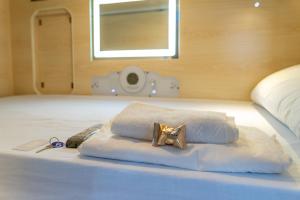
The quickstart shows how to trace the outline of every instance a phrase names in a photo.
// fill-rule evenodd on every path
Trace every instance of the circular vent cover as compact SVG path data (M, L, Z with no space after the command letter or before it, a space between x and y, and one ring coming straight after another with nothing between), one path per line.
M138 67L132 66L133 67L128 67L123 70L120 75L120 83L125 92L132 93L137 93L141 91L144 88L146 80L146 76L144 71Z

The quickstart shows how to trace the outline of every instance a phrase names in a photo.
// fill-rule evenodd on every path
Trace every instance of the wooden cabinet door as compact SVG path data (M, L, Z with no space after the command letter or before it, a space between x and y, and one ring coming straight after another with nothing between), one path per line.
M64 14L60 13L60 14L51 15L37 16L35 20L35 25L36 63L37 83L37 87L41 93L46 94L66 94L71 92L73 87L72 46L72 38L71 19L69 14Z

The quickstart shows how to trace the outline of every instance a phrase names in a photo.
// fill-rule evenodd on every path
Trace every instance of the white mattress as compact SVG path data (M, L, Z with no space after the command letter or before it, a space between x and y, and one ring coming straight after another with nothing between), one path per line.
M17 97L0 98L0 199L18 200L69 199L153 199L211 199L300 199L300 143L290 131L263 109L248 102L238 102L199 100L184 100L117 97L75 96L15 96ZM254 126L271 135L275 134L287 153L293 158L294 162L288 171L280 175L220 173L199 172L159 166L84 157L80 157L77 150L69 149L55 149L36 154L35 151L23 152L11 150L16 146L34 139L47 139L52 136L56 136L63 140L76 133L94 124L106 122L125 107L130 101L142 101L173 108L220 111L236 117L237 125Z

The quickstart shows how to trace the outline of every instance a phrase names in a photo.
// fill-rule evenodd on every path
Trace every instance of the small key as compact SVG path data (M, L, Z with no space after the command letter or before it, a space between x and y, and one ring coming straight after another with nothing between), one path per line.
M52 149L54 147L52 146L54 145L50 144L45 147L37 151L36 153L39 153L43 151L48 149Z
M55 137L51 138L50 137L49 143L50 144L40 150L35 153L39 153L45 150L55 148L60 148L64 146L64 143L59 141L59 139ZM57 141L53 142L51 141L55 140Z

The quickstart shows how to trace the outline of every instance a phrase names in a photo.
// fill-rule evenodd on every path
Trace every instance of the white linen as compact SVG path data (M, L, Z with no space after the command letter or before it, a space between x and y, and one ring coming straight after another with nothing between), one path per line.
M78 96L23 96L19 97L0 98L0 199L19 200L59 200L74 199L97 200L101 199L110 200L120 199L125 200L161 200L165 199L182 200L216 199L229 200L263 200L267 199L278 200L286 199L295 200L300 199L300 140L295 140L296 136L264 110L247 102L214 101L206 100L168 99L145 98ZM139 163L133 163L99 158L81 157L76 149L58 149L46 151L36 154L35 151L23 152L11 150L16 146L35 139L48 139L52 136L56 136L63 140L84 129L98 123L105 123L132 102L137 100L165 107L181 109L224 112L229 115L234 116L238 126L254 126L271 136L275 134L284 149L294 159L291 167L285 172L279 175L265 174L215 173L194 171Z
M253 101L260 105L266 109L282 122L285 124L300 138L300 81L300 64L292 67L281 70L268 76L259 83L252 92L251 96Z
M152 140L153 136L154 123L160 123L168 125L168 126L177 127L184 124L186 127L186 141L190 143L203 143L224 144L233 142L238 139L239 132L235 125L234 118L232 117L227 117L224 113L204 111L190 111L175 109L169 109L142 103L132 103L116 116L112 121L112 125L111 129L113 133L121 136L145 140Z
M252 127L240 127L240 136L239 140L231 144L188 144L185 150L178 149L170 146L159 147L155 147L149 142L117 136L111 132L111 124L109 123L103 126L100 131L82 144L79 149L81 155L120 160L164 165L169 166L200 171L221 172L243 172L266 173L280 173L287 169L291 161L289 157L284 153L274 137L273 138Z

